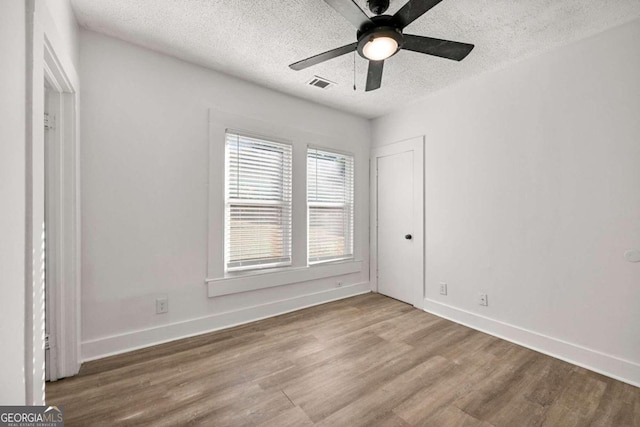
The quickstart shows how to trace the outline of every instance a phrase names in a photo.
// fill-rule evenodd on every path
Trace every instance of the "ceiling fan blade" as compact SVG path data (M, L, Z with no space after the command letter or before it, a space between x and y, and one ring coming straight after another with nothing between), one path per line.
M369 63L367 76L366 87L365 91L371 91L380 88L381 84L384 62L384 60L378 61L374 61L370 60Z
M367 22L372 22L369 18L361 8L352 0L323 0L350 22L357 28L360 28L363 24Z
M402 49L405 49L417 52L440 57L453 60L460 61L466 57L471 52L475 45L470 44L427 37L405 34Z
M403 28L405 27L428 11L443 0L409 0L401 9L397 11L394 17Z
M298 71L342 55L355 51L358 43L351 43L353 44L346 45L308 58L289 65L291 69Z

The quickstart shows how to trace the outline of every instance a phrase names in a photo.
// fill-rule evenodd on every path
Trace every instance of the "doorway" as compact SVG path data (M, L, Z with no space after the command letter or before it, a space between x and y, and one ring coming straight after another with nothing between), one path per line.
M80 366L79 341L80 264L79 181L76 106L76 91L49 43L45 39L44 52L44 104L42 109L44 130L43 136L44 170L44 225L43 229L44 263L44 327L45 331L44 354L45 380L52 381L77 374Z
M422 309L424 298L424 137L409 140L383 146L372 150L371 164L372 176L372 241L372 270L371 275L375 290L380 293Z

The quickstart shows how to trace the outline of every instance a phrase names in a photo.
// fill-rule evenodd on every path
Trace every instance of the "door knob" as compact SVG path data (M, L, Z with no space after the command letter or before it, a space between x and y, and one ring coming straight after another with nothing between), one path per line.
M405 239L410 240L412 239L412 235L411 234L407 234L406 236L405 234Z

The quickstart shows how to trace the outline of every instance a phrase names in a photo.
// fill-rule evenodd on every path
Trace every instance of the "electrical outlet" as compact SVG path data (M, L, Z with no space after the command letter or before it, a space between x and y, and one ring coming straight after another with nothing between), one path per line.
M439 291L441 295L447 295L447 283L443 282L440 282L440 291Z
M336 283L337 287L341 287L343 286L343 282L341 281L339 281Z
M160 314L167 313L168 311L168 298L166 297L160 297L156 298L156 314Z
M487 294L483 293L480 293L478 299L478 304L484 306L488 306L488 298Z

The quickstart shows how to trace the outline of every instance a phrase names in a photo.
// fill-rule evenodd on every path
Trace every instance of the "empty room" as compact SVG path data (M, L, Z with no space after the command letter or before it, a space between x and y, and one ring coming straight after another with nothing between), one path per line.
M510 0L0 0L0 193L0 343L0 426L495 426L640 426L640 0Z

